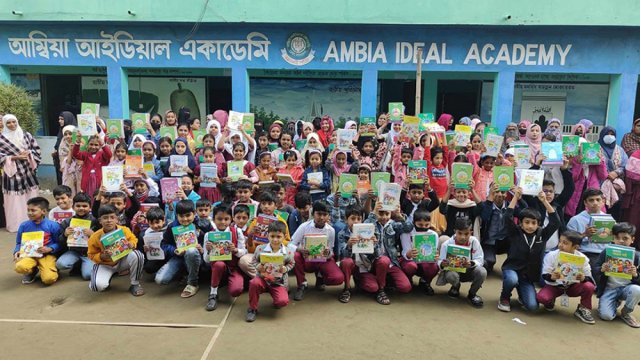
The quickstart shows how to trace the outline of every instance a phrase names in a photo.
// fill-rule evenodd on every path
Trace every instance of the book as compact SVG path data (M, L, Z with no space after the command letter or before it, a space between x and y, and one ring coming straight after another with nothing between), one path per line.
M633 279L631 273L634 266L635 254L635 248L618 245L607 245L605 248L605 260L600 270L608 277L615 277L629 280Z
M269 143L268 146L269 151L272 152L279 148L279 144L277 143Z
M497 128L496 127L486 126L483 131L483 139L486 141L489 135L496 135L501 137Z
M357 183L357 190L358 196L362 196L361 197L367 194L371 188L371 184L366 180L358 180Z
M146 253L146 260L165 260L165 255L163 249L161 248L161 244L163 236L163 232L150 232L143 236L144 245L148 246L148 250Z
M420 118L413 116L404 116L403 121L402 128L400 134L401 139L407 142L414 140L415 143L418 143L418 139L420 132L419 128L420 124Z
M244 173L244 162L245 161L242 160L238 161L231 161L227 162L227 176L231 178L233 181L237 181Z
M303 150L307 143L307 139L299 139L295 141L295 147L299 152Z
M163 177L165 178L160 179L161 196L164 203L169 203L175 201L177 198L177 193L181 188L181 179L179 178Z
M249 209L249 221L257 216L257 210L258 210L256 205L254 204L248 204L247 206Z
M86 229L90 229L92 224L91 220L87 220L76 218L72 218L70 222L69 227L73 229L73 232L67 238L67 247L88 247L88 238L84 231Z
M527 195L536 196L542 191L544 178L544 170L536 170L522 169L520 173L519 179L518 186L522 188L523 195Z
M312 172L307 174L307 178L309 182L309 180L314 180L322 184L323 180L324 180L322 172ZM326 190L318 189L312 189L311 191L310 189L310 194L319 193L324 193L325 191Z
M268 282L272 282L283 277L284 273L280 272L280 268L284 265L284 255L279 253L260 253L260 263L263 264L262 270L259 272L259 276L264 279Z
M448 266L444 268L446 270L464 273L466 272L467 268L463 267L465 263L471 260L470 256L471 252L469 247L461 246L453 244L449 244L447 247L447 251L446 258L448 262Z
M63 210L59 211L53 211L52 214L53 220L59 224L66 219L70 218L74 215L74 211L68 211Z
M363 136L375 136L376 132L376 118L374 117L360 117L360 127L365 129L365 132L362 133Z
M190 224L186 226L176 226L172 228L172 232L174 236L177 251L182 251L186 250L190 248L195 248L197 245L197 236L195 226L194 224Z
M590 143L586 142L581 144L582 162L584 164L600 164L600 159L599 155L601 151L601 146L597 143Z
M232 260L232 254L231 250L232 240L232 234L229 232L214 231L206 234L206 241L211 242L214 248L209 252L209 261L228 261Z
M78 126L77 130L84 136L92 136L97 134L96 115L90 114L78 114L77 119Z
M107 119L106 122L107 130L109 139L114 139L123 138L125 137L124 132L123 120L121 119Z
M561 166L563 163L563 156L562 143L558 142L541 142L541 151L543 155L547 158L542 162L542 165L551 166Z
M402 117L404 114L404 107L403 103L399 102L390 102L388 105L388 109L389 121L393 123L402 121Z
M124 173L124 177L129 178L139 178L142 176L138 173L143 169L143 157L135 155L127 155L125 160Z
M287 222L289 217L289 213L285 211L278 210L274 210L274 215L275 215L281 218L286 222Z
M516 168L528 169L531 167L530 156L530 150L529 145L523 144L514 144L514 153Z
M124 180L124 168L120 165L115 166L102 166L102 184L106 189L106 191L111 192L120 191L120 186Z
M493 169L494 182L498 187L498 191L509 191L514 185L514 168L510 166L495 166Z
M304 243L303 245L304 249L308 251L308 254L305 261L312 262L326 262L325 252L328 248L328 239L327 235L323 234L308 234L304 236Z
M341 197L346 198L350 198L353 196L353 192L357 189L358 175L346 173L342 173L339 178L339 185L338 190L341 194Z
M189 168L188 161L188 155L170 155L169 168L170 176L182 176L187 174L187 169Z
M501 152L501 150L504 138L502 136L490 133L485 136L485 144L486 150L485 154L491 156L496 157L496 159Z
M255 226L253 227L252 238L254 242L265 243L269 243L268 234L268 228L271 223L279 220L274 216L267 215L263 214L259 214L261 215L257 215L256 220Z
M381 201L382 206L382 210L387 211L394 211L398 209L400 204L400 199L402 188L399 184L395 183L382 183L379 190L379 201Z
M243 113L235 111L229 111L229 115L227 125L231 130L240 130L241 127L243 123Z
M452 178L455 189L471 189L469 184L473 177L473 165L468 163L452 163Z
M94 115L99 116L100 106L100 104L94 103L83 103L85 102L81 103L81 109L80 113L83 114L90 114Z
M571 157L578 156L580 148L579 145L579 141L580 137L576 135L562 135L562 143L563 153L567 156Z
M88 142L89 142L90 135L81 135L81 141L79 149L81 151L87 151ZM72 143L74 146L77 142L77 132L73 132L72 135Z
M159 131L160 137L167 137L171 138L172 142L177 138L177 128L174 126L162 126Z
M432 113L420 113L419 112L418 117L420 121L419 127L419 131L422 132L427 130L427 124L435 122L434 121L434 114Z
M150 120L150 114L148 113L135 113L131 115L132 127L133 133L138 134L146 134L147 132L146 125L149 124Z
M428 177L427 164L427 160L410 160L408 163L407 173L410 183L414 183L423 184Z
M470 126L464 125L456 125L454 129L455 133L455 138L457 147L466 147L470 142L470 137L472 133L472 129Z
M207 134L206 130L193 130L192 133L194 141L195 146L198 150L204 146L203 141L203 137Z
M169 162L169 157L163 157L165 156L161 157L160 156L159 160L161 168L163 168L163 169L167 167Z
M583 274L583 269L586 257L568 253L564 252L559 252L558 257L556 268L556 272L560 272L560 278L556 281L567 284L576 283L579 281L575 278L580 274Z
M389 183L390 181L390 173L388 172L372 172L371 175L371 182L373 190L375 195L378 195L380 187L383 183Z
M247 133L252 134L255 132L255 115L252 113L244 113L242 119L242 127Z
M615 219L611 215L607 214L602 214L600 215L591 215L590 220L589 226L597 228L597 232L590 238L591 242L596 243L610 243L613 241L613 237L612 228L616 223Z
M214 188L218 186L215 180L218 176L218 169L216 164L201 163L200 168L200 187L205 188Z
M353 140L357 134L357 130L353 129L338 129L337 132L336 142L337 142L338 149L343 151L350 152L352 144L353 144Z
M140 211L145 214L149 211L148 210L154 207L159 207L159 204L155 203L141 203L140 206Z
M40 258L44 255L36 251L44 245L44 239L45 235L43 231L35 231L31 232L24 232L21 237L20 254L20 258Z
M450 130L445 132L445 141L446 145L447 145L451 144L454 139L455 141L456 135L455 131Z
M126 256L132 252L131 244L127 241L124 232L121 228L119 228L111 232L102 236L100 240L104 248L111 253L111 260L115 262Z
M283 182L296 183L290 174L282 173L277 173L276 176L278 177L278 181Z
M436 234L430 233L415 233L412 237L413 243L413 247L417 250L418 254L414 260L418 263L431 262L435 262L436 258L438 242L438 238Z
M155 170L154 164L150 162L148 163L144 163L143 165L143 169L145 173L148 177L152 177L156 175Z
M373 239L375 236L375 225L370 223L362 223L358 224L354 224L352 236L359 236L360 240L352 246L352 254L374 254L374 243Z
M140 156L142 156L143 155L142 150L141 148L132 148L127 150L127 155Z

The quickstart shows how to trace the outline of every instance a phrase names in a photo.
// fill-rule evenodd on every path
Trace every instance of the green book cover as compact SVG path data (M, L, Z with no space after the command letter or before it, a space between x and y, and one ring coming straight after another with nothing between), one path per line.
M600 270L606 275L604 276L615 277L630 280L632 279L632 273L634 265L635 248L617 245L607 245L605 249L605 260Z
M496 166L493 168L494 178L494 183L498 185L498 189L501 191L509 191L514 185L514 168L510 166Z
M268 146L269 151L271 152L275 150L279 147L279 144L275 143L269 143Z
M600 159L599 155L601 150L600 144L596 143L581 143L582 161L583 164L600 164Z
M418 255L414 260L418 263L431 262L435 262L437 252L438 238L436 234L428 233L417 233L413 235L413 244L414 248L418 251Z
M408 163L408 178L412 184L413 183L423 184L428 176L427 168L427 164L426 160L410 160Z
M378 195L379 189L381 184L390 182L390 173L386 172L372 172L371 175L371 182L373 189L375 195Z
M473 178L473 168L472 164L464 163L453 163L452 168L452 176L454 187L458 189L470 189L469 183Z
M465 273L467 269L464 267L464 263L471 261L470 252L470 248L462 246L451 244L447 246L447 251L446 258L448 262L448 266L443 269L456 272Z
M127 150L127 155L134 156L142 156L142 149L140 148L133 148L135 149L131 149Z
M80 152L81 151L87 151L87 148L90 136L86 135L88 136L81 136ZM73 132L75 133L72 133L72 144L74 144L75 145L77 141L77 132Z
M186 226L174 226L172 229L177 250L182 251L191 248L195 248L197 245L197 239L196 230L194 224L190 224Z
M388 109L389 109L388 113L390 122L398 122L402 121L402 116L404 113L404 107L402 102L390 102L388 105Z
M110 139L125 138L124 134L123 121L122 119L107 119L106 122L108 136Z
M242 117L242 124L243 128L247 133L252 134L255 132L255 125L254 127L255 121L255 115L252 113L244 113Z
M610 215L605 214L601 215L592 215L590 221L590 226L597 228L596 234L591 237L591 241L594 243L609 243L613 241L613 237L612 228L616 223L615 219Z
M295 141L295 148L300 152L305 147L307 143L307 139L299 139Z
M203 137L207 134L206 130L194 130L192 132L194 140L195 146L198 149L203 147Z
M498 129L494 127L485 127L483 133L483 139L486 139L489 134L500 135Z
M358 175L345 173L342 173L339 178L339 190L343 198L350 198L353 196L353 192L357 189Z
M332 152L335 148L336 144L332 143L330 144L329 145L329 152Z
M375 117L361 117L360 120L360 125L375 125L376 121Z
M159 129L160 137L169 137L174 142L177 137L177 130L175 126L164 126Z
M365 131L362 135L369 136L373 136L375 135L376 125L376 118L374 117L361 117L360 120L360 124L361 128L364 127Z
M206 241L212 243L213 249L209 253L209 260L213 262L214 261L228 261L232 260L232 254L231 250L232 240L231 233L229 232L214 231L206 234Z
M132 251L131 245L126 238L123 230L120 228L116 230L102 236L100 240L103 246L106 250L110 251L112 261L117 261L126 256Z
M288 221L289 213L285 211L278 210L274 210L274 214L280 217L286 222Z
M133 132L137 134L144 134L147 132L146 125L149 123L150 119L150 114L148 113L135 113L131 115L132 127Z
M98 116L99 116L100 106L100 104L94 103L83 103L85 102L81 103L81 114L92 114Z
M247 204L247 206L249 209L249 220L250 220L256 217L257 213L257 208L255 204Z
M571 157L579 155L579 136L575 135L562 135L562 142L563 154Z
M227 162L227 176L231 178L232 178L233 181L236 181L243 175L244 161L240 160L241 161L233 161Z
M451 131L451 130L445 132L445 140L447 145L451 144L452 141L456 138L456 134L455 131Z
M418 114L419 122L419 131L421 132L426 131L428 127L427 124L432 123L433 123L434 119L434 114L432 113L420 113Z

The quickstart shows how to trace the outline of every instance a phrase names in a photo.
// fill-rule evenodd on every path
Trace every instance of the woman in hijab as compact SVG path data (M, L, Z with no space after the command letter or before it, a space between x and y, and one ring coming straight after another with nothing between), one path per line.
M526 137L527 132L531 124L531 121L529 120L521 120L518 125L518 129L520 140L523 142Z
M535 165L537 157L540 153L541 148L542 136L541 127L537 124L534 123L529 125L526 132L524 140L525 144L529 145L530 157L530 161Z
M552 118L548 123L544 135L545 138L549 139L553 138L555 140L549 140L552 141L561 141L562 139L562 125L559 119L555 118Z
M601 160L599 164L589 165L581 163L581 156L576 156L571 159L571 166L572 178L575 185L575 191L565 208L565 218L567 219L579 213L585 208L581 198L583 191L588 188L600 188L603 181L605 181L608 177L606 164L604 155L600 155ZM580 144L587 142L585 138L580 138Z
M439 116L437 123L445 129L445 131L450 130L453 124L453 116L450 114L444 113Z
M622 194L622 189L621 185L624 185L624 175L625 167L628 161L628 157L623 148L616 144L616 130L610 126L606 126L601 130L598 142L600 145L603 152L608 174L607 180L616 191L617 199L620 199ZM621 203L618 201L615 203L606 204L609 209L609 213L617 220L620 221L620 207ZM616 187L616 182L618 183Z
M317 133L324 148L328 148L330 142L331 136L334 130L334 124L333 120L330 116L326 115L322 117L320 124L320 130L317 131Z
M207 133L212 135L214 138L214 144L218 144L220 137L222 136L221 131L221 126L219 121L217 120L210 120L207 124L206 131Z
M640 149L640 118L634 120L631 131L623 136L622 143L622 147L628 156L631 156L632 153Z
M583 125L584 127L585 133L584 131L584 136L589 133L593 126L593 122L587 119L582 119L577 123Z
M579 124L575 124L572 128L571 134L574 135L576 135L582 138L586 138L587 131L586 130L585 125L578 123Z
M63 128L70 125L77 126L77 121L75 117L71 112L67 111L62 111L58 117L59 129L56 142L54 146L54 150L51 155L53 160L54 166L56 170L57 184L62 184L62 176L60 158L58 152L63 136Z
M16 232L22 222L27 221L27 200L39 196L39 185L36 170L41 160L41 150L34 137L29 133L22 130L15 115L7 114L1 118L4 126L0 138L0 165L4 170L2 176L2 189L6 219L6 227L9 232Z
M303 122L302 129L302 139L307 139L309 134L313 133L314 131L314 127L312 123L310 122Z
M471 119L468 117L463 117L459 120L459 124L462 125L471 126Z
M220 129L224 129L228 121L229 116L227 112L223 110L217 110L213 113L213 117L218 121L220 125Z
M512 122L510 122L506 127L505 131L503 135L504 138L502 146L501 153L503 153L509 148L510 148L513 143L519 141L520 139L518 132L518 127L516 123Z
M72 192L72 197L79 192L81 192L81 180L82 160L76 160L72 155L72 136L77 130L76 126L68 125L63 128L63 139L59 145L60 167L62 174L62 184L71 188Z

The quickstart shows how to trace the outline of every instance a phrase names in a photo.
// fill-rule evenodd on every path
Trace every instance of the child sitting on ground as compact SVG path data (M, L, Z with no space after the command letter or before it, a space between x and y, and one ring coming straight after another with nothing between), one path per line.
M438 234L431 228L431 217L429 211L422 208L418 208L413 215L412 220L415 228L409 233L402 234L400 237L402 246L401 268L411 283L414 275L418 275L420 278L419 283L420 287L424 290L425 294L430 296L434 295L434 291L431 285L431 281L435 278L439 271L438 266L436 262L422 262L418 263L414 260L418 257L418 251L413 244L413 236L418 233L427 234L431 234L437 238Z
M49 220L56 221L59 225L65 220L73 216L74 214L74 210L72 207L72 189L65 185L60 185L53 189L53 193L57 206L49 212Z

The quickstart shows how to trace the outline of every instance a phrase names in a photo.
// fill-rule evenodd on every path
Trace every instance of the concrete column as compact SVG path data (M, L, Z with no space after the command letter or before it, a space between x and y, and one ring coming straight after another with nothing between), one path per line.
M494 81L491 118L491 124L501 132L505 130L508 123L512 121L515 75L515 71L504 71L495 74Z
M436 121L440 114L436 114L437 104L438 79L436 75L428 72L423 72L422 78L423 88L422 113L433 113Z
M8 66L6 66L0 65L0 83L7 83L7 84L11 83L11 78Z
M378 71L373 69L362 70L361 89L361 108L360 115L364 117L377 117L377 107L378 85Z
M127 69L117 66L108 66L107 69L108 94L109 106L109 114L110 118L119 119L127 119L130 117L129 106L129 95L128 74Z
M618 143L625 134L631 131L635 107L636 95L638 83L638 74L629 73L611 75L609 91L609 100L608 104L606 124L616 129Z
M250 95L249 76L246 68L242 67L233 67L232 70L232 110L240 112L248 112L250 104Z

